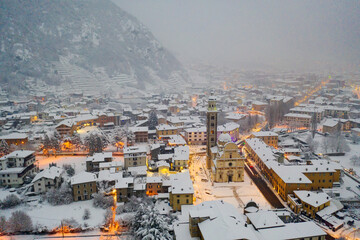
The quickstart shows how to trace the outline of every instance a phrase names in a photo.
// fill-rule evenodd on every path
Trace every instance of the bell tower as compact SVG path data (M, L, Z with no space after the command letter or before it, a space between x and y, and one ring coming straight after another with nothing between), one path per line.
M207 119L207 155L206 166L209 170L211 167L211 148L217 145L217 114L218 113L216 105L216 99L213 95L213 93L211 93L211 95L208 100Z

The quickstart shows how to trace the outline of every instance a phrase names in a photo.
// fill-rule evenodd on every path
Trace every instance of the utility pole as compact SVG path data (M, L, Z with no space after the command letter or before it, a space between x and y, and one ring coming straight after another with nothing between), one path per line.
M63 239L64 237L64 232L63 221L61 219L61 224L62 234Z

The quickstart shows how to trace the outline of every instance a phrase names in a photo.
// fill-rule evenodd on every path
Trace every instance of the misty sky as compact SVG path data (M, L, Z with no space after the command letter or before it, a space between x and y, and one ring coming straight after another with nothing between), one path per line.
M151 30L157 39L183 62L206 62L235 67L263 66L286 67L297 69L308 68L324 68L329 69L334 66L359 67L360 61L360 1L356 0L336 1L323 0L281 1L199 0L112 0L123 9L136 17Z

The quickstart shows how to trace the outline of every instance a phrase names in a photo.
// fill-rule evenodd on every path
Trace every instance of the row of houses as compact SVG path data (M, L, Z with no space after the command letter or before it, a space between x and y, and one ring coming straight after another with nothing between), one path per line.
M341 171L341 166L335 163L324 160L318 160L308 161L304 164L284 164L280 163L270 146L268 146L265 142L258 138L250 138L245 140L245 148L248 155L256 164L256 165L273 186L275 190L284 201L288 201L294 195L295 191L317 191L334 187L340 185ZM314 218L316 212L321 210L319 207L311 209L315 212L305 212Z
M146 177L146 175L137 174L137 177L131 176L123 177L123 172L113 173L108 172L108 170L101 170L98 174L86 172L80 173L71 178L71 185L73 192L74 201L90 200L92 194L98 192L97 183L101 181L107 181L112 183L116 193L116 198L118 202L129 202L132 196L140 197L141 196L158 197L162 199L168 199L174 211L180 210L182 205L193 205L194 191L191 179L188 171L180 172L175 174L171 174L168 179L157 177Z

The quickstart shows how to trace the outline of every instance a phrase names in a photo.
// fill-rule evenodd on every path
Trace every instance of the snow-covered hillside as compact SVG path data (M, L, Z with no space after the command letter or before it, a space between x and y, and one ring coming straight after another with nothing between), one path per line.
M11 82L11 86L21 85L26 79L33 78L43 80L49 84L61 85L67 90L74 90L89 93L109 89L115 90L124 86L131 86L140 89L159 87L169 87L187 80L187 75L179 61L156 40L150 31L135 18L122 10L109 0L74 0L56 1L46 0L42 1L30 0L6 0L0 2L1 13L0 18L1 25L0 32L0 81L5 84Z

